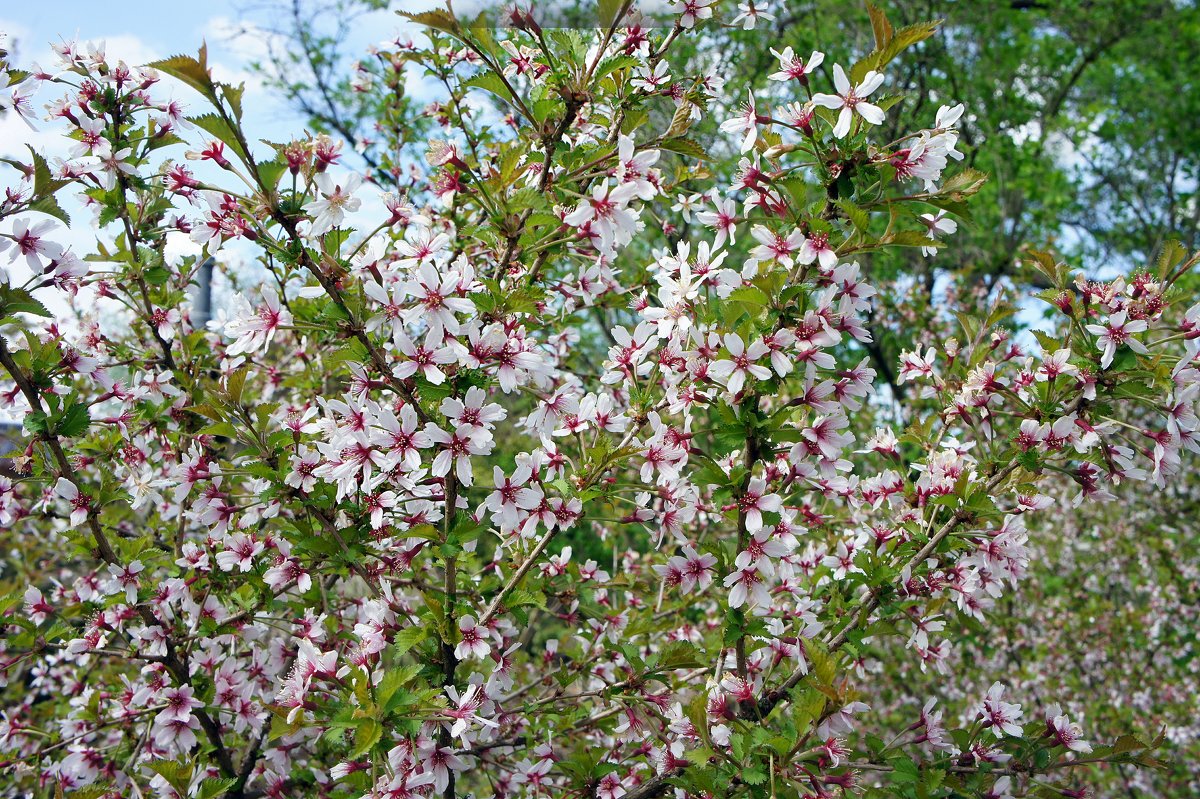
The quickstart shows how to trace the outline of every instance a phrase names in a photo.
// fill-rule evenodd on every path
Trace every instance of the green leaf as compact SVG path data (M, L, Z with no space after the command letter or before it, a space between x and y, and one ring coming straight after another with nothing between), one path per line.
M389 710L389 702L399 689L410 682L419 673L421 666L414 664L407 666L387 671L376 688L376 692L380 705Z
M210 99L215 100L214 84L211 77L211 73L207 66L207 50L206 45L202 45L196 58L187 55L179 54L160 61L152 62L148 66L182 81Z
M632 56L624 55L611 56L601 61L594 73L594 80L598 82L610 74L619 70L636 66L640 63L638 59Z
M40 435L46 433L49 428L49 420L43 411L32 411L26 414L23 422L24 428L36 435Z
M1040 469L1039 457L1036 450L1031 449L1021 453L1016 456L1016 460L1020 466L1028 472L1035 473Z
M762 309L770 304L770 297L761 289L755 286L742 286L732 291L727 299L729 303L743 306L750 315L754 316Z
M282 159L277 157L276 159L258 164L258 172L261 182L266 186L270 188L276 187L283 174L287 171L288 167L287 163Z
M536 606L542 609L547 608L545 595L538 591L514 590L509 594L504 603L506 608L511 609L524 606Z
M872 26L874 34L876 50L884 50L892 40L894 29L883 11L871 2L867 2L866 7Z
M234 778L206 778L201 783L198 795L198 799L214 799L223 795L233 787L238 781Z
M230 374L226 383L226 392L230 400L236 403L240 401L243 392L248 371L247 367L242 367Z
M673 114L671 122L665 134L665 138L669 140L683 137L691 126L693 121L693 114L692 112L693 104L685 100L678 107Z
M498 96L506 102L512 102L513 96L502 78L494 72L487 71L478 74L464 81L462 85L466 87L481 88Z
M169 784L183 795L187 794L193 771L193 763L170 760L157 760L147 764L149 768L164 778Z
M52 195L46 195L30 203L26 206L26 210L45 214L60 220L68 226L72 223L69 216L62 208L57 201Z
M895 31L885 48L882 48L878 64L875 68L877 69L886 65L902 52L912 46L931 37L942 23L942 20L931 20L910 25Z
M940 187L937 195L960 201L977 193L988 179L988 174L972 168L967 168L955 174Z
M156 265L146 270L143 276L146 282L151 285L158 286L166 284L171 275L170 271L161 265Z
M209 113L194 117L188 117L189 121L210 134L230 148L244 163L248 163L248 155L242 147L234 131L224 119L214 113Z
M883 240L886 242L897 246L908 247L943 247L944 243L924 235L918 231L900 231Z
M236 120L240 121L242 116L242 99L245 89L244 82L235 87L228 84L220 84L222 97L229 105L233 112Z
M45 159L32 148L32 146L27 145L33 159L34 171L34 194L39 197L49 196L71 181L56 179L52 175Z
M878 18L872 13L872 21L876 39L876 49L853 65L850 71L850 81L855 84L859 84L868 72L880 70L908 48L932 36L941 24L941 19L909 25L897 31L893 31L890 24L877 8ZM887 40L884 44L880 44L881 37Z
M358 758L370 750L382 738L383 728L379 721L372 718L367 718L359 721L355 731L354 745L348 756L351 759Z
M686 715L703 741L707 744L709 740L709 731L707 711L707 697L704 691L698 691L686 708Z
M53 316L43 303L33 296L29 291L9 286L0 286L0 317L11 316L18 313L25 313L49 319Z
M1149 748L1146 744L1135 736L1126 734L1119 737L1112 745L1112 754L1117 755L1129 752Z
M411 21L446 33L461 39L461 26L456 18L444 9L436 9L428 11L413 13L397 10L397 14Z
M424 628L415 626L406 628L400 631L394 636L393 643L393 651L398 656L406 653L422 641L427 637L427 633Z
M660 143L659 148L689 156L702 160L710 160L711 158L707 151L698 143L692 139L684 137L668 139Z
M623 0L598 0L598 24L600 28L607 29L613 27L615 23L619 21L618 16L624 4Z
M893 782L910 782L915 783L919 781L919 768L912 760L905 757L899 757L894 759L890 762L893 767L892 778Z
M865 231L869 227L870 217L868 212L847 199L842 199L837 201L837 205L846 215L855 228L861 231Z
M75 401L66 409L57 425L57 433L64 437L74 437L83 434L88 428L91 422L87 405Z
M1176 240L1170 240L1165 243L1156 263L1158 270L1158 276L1160 280L1166 280L1177 265L1187 257L1188 253L1180 241Z
M697 668L706 665L695 645L685 641L674 641L666 646L660 654L657 666L659 670L665 671L688 668Z
M823 645L815 640L805 641L805 654L811 665L811 674L819 686L832 686L836 675L836 664L833 658L828 652Z

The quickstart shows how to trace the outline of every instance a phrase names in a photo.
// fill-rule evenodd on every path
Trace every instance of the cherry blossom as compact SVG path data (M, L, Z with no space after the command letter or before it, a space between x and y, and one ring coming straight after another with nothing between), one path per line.
M743 105L738 115L721 123L720 128L722 132L739 134L742 138L739 146L742 153L751 150L757 140L757 127L760 121L753 92L749 91L747 102Z
M748 348L738 334L730 333L725 336L723 342L731 358L714 361L709 368L710 377L725 381L726 389L734 395L741 391L748 375L763 381L772 376L770 369L755 363L770 352L763 340L752 341Z
M302 134L265 144L204 52L130 68L93 46L61 41L53 69L1 70L23 117L44 106L64 158L0 163L13 179L0 199L4 332L0 339L0 408L21 430L0 466L0 517L16 587L0 638L0 755L16 793L159 795L438 797L856 795L1000 796L1150 781L1133 767L1194 748L1188 713L1192 571L1185 548L1191 459L1200 452L1200 311L1185 275L1200 261L1175 246L1089 280L1031 242L1016 242L1025 265L998 281L961 281L913 252L964 246L957 232L984 180L958 152L959 137L986 154L975 114L941 92L871 104L887 70L923 70L906 48L937 25L894 26L870 9L876 40L856 85L834 65L835 94L809 94L823 52L802 59L766 30L778 6L683 1L663 27L622 10L609 29L544 30L542 12L519 3L486 30L429 9L411 20L441 32L377 42L330 90L355 97L354 136ZM704 53L736 57L750 36L772 64L753 87ZM91 216L63 248L55 203L71 193ZM211 315L196 302L194 287L209 266L220 276ZM1128 652L1113 652L1133 627L1140 685L1127 693ZM409 91L420 76L436 78L415 103Z
M314 177L315 186L320 195L303 206L305 211L315 217L309 232L311 236L319 236L344 222L345 214L357 211L361 205L361 199L353 196L360 186L362 181L361 176L351 173L339 182L329 172L322 172Z
M1127 346L1136 353L1147 354L1147 348L1131 334L1147 331L1148 325L1144 319L1127 320L1127 311L1122 310L1110 315L1104 324L1089 324L1085 328L1096 337L1096 344L1103 353L1100 362L1101 368L1107 368L1111 365L1118 347Z
M880 72L868 71L857 86L852 86L843 68L835 63L833 72L836 94L815 93L811 100L818 106L839 111L837 122L833 128L833 135L838 138L844 138L850 131L852 117L856 113L867 122L874 125L882 124L884 120L884 112L877 106L864 100L883 84L884 77Z
M236 310L225 325L224 334L236 340L225 350L231 356L246 353L254 353L268 346L281 326L286 326L292 324L292 316L289 310L282 306L278 295L272 288L263 288L261 295L261 305L254 307L241 295L235 297Z
M796 80L803 84L808 82L808 75L815 71L824 61L824 54L814 50L806 61L796 56L792 47L788 45L781 52L772 48L771 52L779 61L779 70L769 76L770 80L783 81Z

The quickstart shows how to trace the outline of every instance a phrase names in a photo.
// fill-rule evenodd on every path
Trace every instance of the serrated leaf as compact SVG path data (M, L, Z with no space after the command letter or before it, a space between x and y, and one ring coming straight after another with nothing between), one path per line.
M905 757L899 757L889 761L893 768L892 775L892 780L895 782L914 783L919 781L919 769L916 763Z
M707 711L707 698L705 692L698 691L686 708L685 712L699 736L707 745L709 741L709 731Z
M35 297L27 290L8 286L0 286L0 317L4 317L19 313L25 313L49 319L53 316L43 303Z
M49 428L49 422L44 412L40 411L31 411L25 415L23 422L24 428L34 435L40 435L46 433Z
M513 590L505 600L505 606L509 609L525 606L536 606L543 609L546 609L546 597L539 591Z
M1123 754L1128 752L1147 749L1147 745L1135 736L1126 734L1119 737L1112 745L1112 754L1115 755Z
M234 778L206 778L201 782L198 794L198 799L215 799L222 796L234 786L238 781Z
M63 186L67 185L70 181L57 179L52 176L46 160L29 145L27 145L33 160L34 186L34 194L39 197L49 196Z
M686 155L702 160L711 160L709 155L702 146L692 139L688 138L672 138L664 141L659 144L659 148Z
M240 121L242 116L242 99L245 89L244 82L235 87L228 84L220 84L222 97L229 105L234 114L236 120Z
M90 417L87 405L75 401L64 412L56 427L58 435L66 437L75 437L84 433L90 425Z
M188 55L180 54L146 65L178 79L195 89L208 98L215 100L214 86L210 71L207 66L207 50L206 45L202 45L197 58Z
M156 265L146 270L143 276L146 282L151 285L158 286L164 285L169 279L171 275L170 271L161 265Z
M883 50L891 42L894 31L893 27L882 10L871 2L867 2L866 6L873 30L877 50Z
M393 651L398 656L406 653L422 641L427 637L427 631L423 628L414 626L406 628L395 634L393 641Z
M729 302L747 306L752 313L756 313L760 309L768 306L771 302L770 298L763 290L751 285L752 286L741 286L731 292L728 298Z
M845 199L837 200L837 205L846 215L855 228L861 231L865 231L869 225L870 219L868 212L850 201Z
M506 102L511 102L514 98L504 81L500 76L493 72L487 71L478 74L464 81L462 85L466 87L481 88L498 96Z
M897 31L890 32L886 45L878 47L878 38L880 31L876 30L877 46L871 53L854 64L850 71L850 81L854 84L859 84L868 72L880 70L906 49L932 36L941 24L940 19L907 26ZM876 19L872 18L873 26Z
M243 392L248 371L247 367L243 367L236 370L227 378L226 385L226 392L230 400L236 403L240 401Z
M148 767L161 776L174 788L182 794L186 795L193 771L193 764L171 760L158 760L147 763Z
M876 69L884 66L906 49L932 36L941 24L943 20L931 20L931 21L916 23L894 31L886 47L882 49L881 55Z
M607 29L611 28L619 21L618 16L624 5L623 0L598 0L598 24L600 28Z
M670 124L665 134L665 138L670 139L679 138L683 136L691 126L693 119L692 104L685 100L677 108L674 113Z
M896 246L909 247L924 247L939 248L945 245L943 242L930 238L918 231L900 231L884 239L885 242Z
M631 67L636 66L640 63L638 59L632 56L624 55L615 55L607 58L601 61L594 72L594 80L598 82L614 72Z
M258 163L258 171L259 177L263 185L273 189L278 183L280 179L289 166L280 157L270 161Z
M388 670L384 675L376 689L376 693L380 704L387 711L389 702L399 689L410 682L420 671L421 666L414 664L400 668Z
M988 179L988 174L972 168L967 168L955 174L940 187L937 195L947 197L953 200L960 201L977 193Z
M828 653L824 646L816 641L805 641L805 654L811 667L810 671L819 686L825 687L832 686L836 675L836 664L833 657Z
M1170 240L1165 243L1156 263L1159 279L1165 281L1177 265L1187 257L1187 251L1179 240Z
M435 9L433 10L416 13L397 11L397 14L415 23L438 30L459 38L461 34L461 27L457 19L444 9Z
M377 720L369 718L359 721L355 730L354 745L348 756L351 759L358 758L370 750L382 737L383 730L382 726Z
M69 226L71 222L70 216L62 208L57 201L52 195L46 195L30 203L26 206L26 210L45 214L54 217Z
M224 144L245 163L249 160L248 155L242 147L234 131L224 119L214 113L209 113L194 117L189 117L188 120L198 127L207 132Z
M695 645L685 641L674 641L667 645L660 654L657 668L664 671L688 668L697 668L706 665Z

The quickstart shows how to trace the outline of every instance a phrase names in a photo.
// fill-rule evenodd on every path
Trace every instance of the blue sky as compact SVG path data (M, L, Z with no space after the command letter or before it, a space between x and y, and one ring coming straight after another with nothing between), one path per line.
M110 60L123 59L132 64L142 64L180 52L193 53L206 41L215 78L232 83L247 82L245 124L253 137L279 141L297 136L304 128L304 119L262 86L248 64L263 55L265 31L255 31L255 23L262 20L262 4L253 0L204 0L197 2L130 0L11 0L0 7L0 32L6 33L15 66L27 66L34 61L51 68L55 62L49 44L62 38L105 43ZM25 145L29 143L48 157L62 155L70 145L50 123L40 123L38 131L32 131L12 113L0 117L0 155L26 159ZM357 21L345 51L357 55L373 43L393 37L399 31L418 32L390 11L380 11ZM86 251L95 238L84 212L76 215L67 197L62 199L76 221L60 241ZM168 92L196 112L200 100L188 88L174 84ZM441 5L440 0L399 0L391 6L411 11ZM454 6L460 13L478 2L459 0ZM238 35L238 30L249 27L250 35ZM421 90L412 85L411 94Z
M58 62L49 45L61 39L103 43L108 60L140 65L178 53L196 53L202 42L208 45L208 62L216 79L234 84L246 82L244 123L251 139L283 141L302 135L306 120L267 88L249 65L264 56L267 32L257 25L263 18L262 4L247 0L205 0L198 2L131 0L98 3L93 0L20 0L0 4L0 32L7 34L11 64L24 68L35 62L51 71ZM28 160L26 145L30 145L49 158L64 155L71 145L58 124L37 120L34 131L14 114L0 115L0 155ZM369 45L390 38L402 29L415 30L393 13L385 10L358 20L346 44L346 52L355 55L364 52ZM89 216L69 196L60 199L74 220L70 229L55 239L83 251L95 237L87 222ZM155 96L180 99L189 113L203 113L202 100L189 88L169 79L155 89ZM38 108L63 93L50 86L34 99ZM435 0L403 0L404 8L433 5Z
M108 54L135 64L182 52L195 53L203 41L208 43L210 60L219 79L248 82L247 108L250 125L296 130L303 122L269 94L260 91L246 65L261 53L261 41L252 36L235 37L236 27L244 18L240 11L247 4L228 0L206 0L199 2L120 0L113 2L89 2L82 0L7 3L0 10L0 30L8 32L18 66L36 61L47 67L53 63L48 44L61 38L106 42ZM9 150L14 137L0 135L0 150ZM177 96L186 102L195 101L182 88Z

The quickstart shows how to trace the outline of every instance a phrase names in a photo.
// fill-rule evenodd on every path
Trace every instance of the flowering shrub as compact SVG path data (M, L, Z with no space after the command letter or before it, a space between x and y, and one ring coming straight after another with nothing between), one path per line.
M769 95L671 68L671 45L709 25L754 26L767 12L685 0L667 28L646 27L625 4L602 3L596 30L545 29L519 9L503 31L437 11L408 16L429 29L427 46L397 46L379 62L445 81L448 134L429 143L422 167L402 145L390 169L404 191L384 193L347 167L337 142L322 135L265 143L242 126L242 89L212 80L204 51L135 68L73 43L60 45L58 72L7 70L13 112L35 121L35 96L75 143L69 160L19 162L0 209L9 264L0 275L2 395L28 434L0 482L0 516L11 551L0 664L6 682L0 740L7 795L144 796L591 796L1079 796L1091 773L1157 765L1158 729L1099 740L1049 696L1037 701L996 680L942 707L933 693L877 716L871 676L880 657L900 659L952 686L955 630L992 624L1022 592L1037 534L1052 536L1059 515L1113 499L1130 480L1161 491L1196 448L1200 314L1182 280L1199 259L1172 245L1148 268L1104 283L1084 280L1046 252L1028 256L1045 289L1035 297L934 314L950 333L897 359L880 359L872 331L880 323L870 261L900 247L937 259L987 176L960 165L958 123L969 110L949 99L922 128L884 142L876 132L900 97L887 92L888 67L936 30L935 22L896 29L872 7L876 50L854 64L780 48ZM250 251L268 279L205 326L187 295L206 257ZM706 163L723 156L688 137L691 128L732 100L743 103L718 120L738 165L733 183L717 183ZM96 214L96 252L80 253L56 243L69 190ZM1053 323L1020 343L999 326L1034 300L1053 309ZM49 301L88 304L77 324L50 321ZM167 244L187 235L202 255L171 257ZM166 98L172 80L191 91L192 108ZM638 240L655 228L669 244L652 252Z

